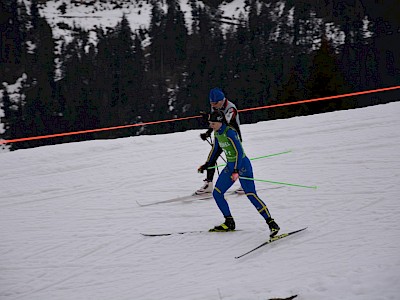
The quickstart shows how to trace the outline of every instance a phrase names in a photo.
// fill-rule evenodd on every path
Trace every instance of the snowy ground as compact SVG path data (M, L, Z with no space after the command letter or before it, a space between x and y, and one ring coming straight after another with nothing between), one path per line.
M308 226L306 231L270 245L241 259L233 258L266 240L268 232L264 222L244 196L229 196L229 202L239 230L233 233L198 233L160 237L143 237L140 232L172 232L186 230L207 230L223 220L213 200L179 202L141 207L135 202L150 203L188 194L200 186L203 176L195 171L208 155L209 145L199 139L199 130L155 136L143 136L113 140L91 141L0 153L0 299L58 300L203 299L265 299L298 295L296 300L347 299L400 299L400 281L400 186L400 102L366 108L252 124L243 126L244 146L249 158L289 150L291 153L252 162L256 178L308 185L318 185L318 189L287 187L258 182L259 195L268 205L283 232Z

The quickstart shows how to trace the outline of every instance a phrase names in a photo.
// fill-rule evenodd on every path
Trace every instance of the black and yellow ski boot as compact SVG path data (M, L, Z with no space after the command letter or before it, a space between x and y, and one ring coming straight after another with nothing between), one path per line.
M229 216L231 217L225 217L225 222L220 225L216 226L213 228L208 231L210 232L223 232L234 231L235 229L235 222L233 218L233 217Z
M266 221L269 227L270 231L270 237L272 238L279 232L280 228L278 224L277 224L273 218L268 218Z

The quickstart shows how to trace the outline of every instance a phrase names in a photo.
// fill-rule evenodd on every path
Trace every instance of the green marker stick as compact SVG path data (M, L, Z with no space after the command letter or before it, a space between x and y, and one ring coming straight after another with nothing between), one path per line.
M244 177L241 176L238 178L246 180L250 180L264 182L275 184L285 185L299 187L306 188L317 189L317 186L308 186L296 184L287 183L274 181L260 179Z
M252 158L249 160L254 160L266 158L276 156L283 154L286 154L292 152L292 150L287 151L268 155ZM220 165L208 167L208 169L213 169L218 167L222 167L226 166L226 164L222 164Z

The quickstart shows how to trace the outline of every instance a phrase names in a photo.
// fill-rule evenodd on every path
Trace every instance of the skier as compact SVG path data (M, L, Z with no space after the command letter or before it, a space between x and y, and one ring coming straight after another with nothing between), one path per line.
M236 106L231 102L226 99L224 94L221 89L217 88L212 88L209 93L209 99L211 107L211 113L215 111L222 111L228 124L234 128L237 132L239 136L240 140L242 140L240 129L240 122L238 112ZM213 189L213 179L215 172L215 168L207 169L207 174L206 179L203 180L203 185L197 190L195 192L196 195L211 193ZM204 133L200 134L201 139L205 141L210 137L213 130L210 128ZM219 149L215 156L209 163L212 166L216 165L217 160L221 153L222 153L222 149ZM209 113L201 112L201 114L208 123ZM236 189L236 193L242 194L244 193L242 188Z
M227 160L227 164L219 176L215 185L213 192L213 196L220 210L225 218L225 222L220 225L213 227L210 231L222 232L235 230L235 223L228 204L224 197L225 192L230 188L238 178L240 183L248 198L268 224L270 231L270 237L276 236L280 228L271 215L265 203L258 197L253 180L240 179L242 177L253 178L252 166L250 161L244 151L237 131L228 125L223 112L216 110L209 115L209 124L214 132L215 142L206 162L198 168L198 172L202 173L209 167L213 165L209 162L212 162L220 149L224 151Z

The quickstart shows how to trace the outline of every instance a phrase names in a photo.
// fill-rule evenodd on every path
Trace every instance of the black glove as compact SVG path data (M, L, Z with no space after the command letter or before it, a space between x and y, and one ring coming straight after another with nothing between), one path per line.
M200 111L200 114L205 121L208 122L209 116L209 114L203 111Z
M206 163L202 165L198 168L198 173L202 173L206 170L208 170L206 169L210 166L208 165L210 164Z
M204 141L208 140L206 139L212 136L211 135L208 130L207 132L203 133L200 134L200 136L203 141Z
M211 137L211 134L213 130L211 128L207 130L207 132L200 134L201 139L205 141L206 139L207 141L207 138Z

